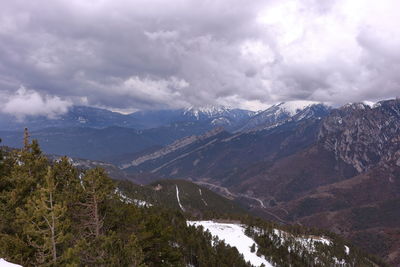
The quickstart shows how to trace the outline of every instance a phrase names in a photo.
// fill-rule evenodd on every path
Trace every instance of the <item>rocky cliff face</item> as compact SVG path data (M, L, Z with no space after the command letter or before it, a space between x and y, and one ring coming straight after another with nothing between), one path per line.
M319 135L319 139L323 144L325 148L335 153L336 157L353 166L361 173L377 165L389 166L394 165L400 166L400 99L395 100L383 101L378 103L372 107L361 103L346 105L339 109L332 111L331 115L324 120L320 129Z
M236 131L243 131L260 130L273 128L291 121L298 121L306 119L315 118L319 118L327 116L331 108L321 103L306 101L292 101L288 102L283 102L270 107L264 111L260 112L251 118L240 128Z
M383 257L391 264L400 264L400 241L400 215L399 211L400 203L400 100L381 101L373 106L362 104L350 104L334 110L326 117L325 107L313 105L302 110L295 109L292 117L282 118L276 126L276 120L265 121L253 128L233 134L220 133L212 137L184 139L168 147L136 160L139 165L128 170L135 172L144 172L149 171L162 177L171 177L190 178L217 191L234 198L246 205L258 215L281 222L296 223L329 229L352 240L369 251ZM284 113L271 112L266 118L275 119Z

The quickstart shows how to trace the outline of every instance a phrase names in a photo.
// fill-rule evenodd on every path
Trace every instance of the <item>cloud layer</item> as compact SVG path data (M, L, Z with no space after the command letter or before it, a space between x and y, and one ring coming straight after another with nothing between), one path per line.
M400 27L396 11L400 9L400 2L396 0L329 0L325 1L309 0L252 1L242 0L215 0L211 1L179 0L164 1L158 0L88 0L32 1L14 0L3 4L0 13L0 89L3 96L3 105L12 103L13 96L17 98L27 94L40 96L44 103L58 103L62 108L67 103L81 103L118 109L141 109L208 105L219 104L245 108L258 109L279 101L298 99L331 102L335 104L395 97L400 93ZM55 110L48 106L50 117L63 109ZM17 109L3 107L3 111L19 113ZM29 89L23 93L19 92L21 85Z
M72 104L70 101L63 100L56 96L51 96L47 95L43 96L36 92L32 90L27 90L22 87L16 92L16 94L8 96L4 104L1 109L1 112L10 114L15 115L18 119L22 120L27 116L46 116L50 118L55 118L59 115L65 113Z

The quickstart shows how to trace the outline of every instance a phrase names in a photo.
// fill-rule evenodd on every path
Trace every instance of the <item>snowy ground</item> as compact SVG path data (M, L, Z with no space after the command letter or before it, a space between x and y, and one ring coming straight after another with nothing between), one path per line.
M17 264L10 263L1 258L0 259L0 267L22 267L21 265L17 265Z
M257 245L254 240L249 237L245 235L245 229L242 225L236 224L223 223L219 223L211 221L187 221L187 225L203 226L205 230L208 230L213 236L217 236L220 240L222 240L227 244L238 249L239 253L243 254L245 261L249 261L252 265L257 266L263 264L267 267L272 267L273 265L267 261L262 257L257 256L255 252L253 254L251 251L251 247L254 243L257 251Z
M179 194L179 190L177 184L176 187L176 195L179 206L182 211L185 212L185 210L182 205L180 201Z
M129 204L134 204L139 207L151 207L152 205L152 204L145 201L144 200L132 199L128 197L118 188L115 189L115 194L117 194L122 202Z
M331 246L332 245L332 241L326 238L317 236L309 236L305 237L295 237L294 239L298 244L299 245L309 252L312 253L316 251L315 246L316 248L316 243L321 243L327 246ZM292 234L276 229L274 229L274 234L279 237L280 237L281 243L282 244L288 240L289 239L293 237ZM291 249L289 246L289 250Z

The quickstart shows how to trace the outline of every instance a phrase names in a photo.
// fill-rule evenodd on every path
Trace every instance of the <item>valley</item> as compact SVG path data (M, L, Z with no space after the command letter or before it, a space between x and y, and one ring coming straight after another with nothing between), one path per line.
M0 12L0 266L33 267L301 267L400 267L400 39L399 0L318 1L302 0L256 1L240 0L199 1L193 0L58 0L2 1Z
M119 190L134 203L146 203L179 211L201 220L224 218L234 219L245 216L256 216L289 227L313 227L329 231L349 240L369 253L378 255L391 265L400 263L398 235L400 220L399 214L400 186L400 103L398 99L379 102L372 106L361 103L350 104L335 108L318 103L300 102L277 104L264 111L251 112L218 108L198 110L155 111L124 115L124 126L116 118L116 114L98 124L97 114L104 116L102 112L92 110L86 122L94 121L91 127L76 127L75 120L81 123L84 110L77 117L69 116L72 127L38 129L30 131L31 139L37 139L53 161L59 159L59 155L67 155L72 165L80 170L101 167L119 184ZM10 130L0 132L4 146L20 147L22 133ZM43 128L56 123L51 121L41 120ZM127 117L135 119L128 125Z

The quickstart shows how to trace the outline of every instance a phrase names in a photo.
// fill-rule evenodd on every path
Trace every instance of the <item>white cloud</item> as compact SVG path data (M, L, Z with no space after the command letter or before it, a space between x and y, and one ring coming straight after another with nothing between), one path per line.
M38 116L36 115L46 116L50 118L54 118L61 114L67 112L69 107L72 103L68 102L70 101L63 100L56 96L51 96L47 95L43 96L37 92L33 90L28 90L21 86L14 95L9 96L3 105L1 111L15 116L19 119L23 119L27 116Z

